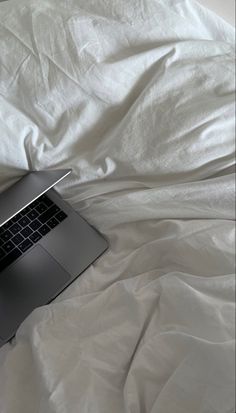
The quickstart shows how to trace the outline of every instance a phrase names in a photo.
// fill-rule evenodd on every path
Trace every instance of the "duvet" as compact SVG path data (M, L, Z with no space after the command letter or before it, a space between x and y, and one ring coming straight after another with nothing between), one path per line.
M24 0L0 3L0 192L29 170L72 168L73 174L57 186L57 190L76 210L109 239L109 250L50 305L35 310L20 327L14 340L0 349L0 413L234 413L234 351L235 347L234 288L234 38L233 28L191 0Z

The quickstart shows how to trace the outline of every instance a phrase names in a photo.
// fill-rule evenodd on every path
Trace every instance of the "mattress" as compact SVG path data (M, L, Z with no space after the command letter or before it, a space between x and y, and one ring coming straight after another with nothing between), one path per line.
M234 213L234 32L232 27L193 1L187 0L121 0L114 2L103 0L24 0L20 2L3 2L0 6L0 127L1 135L0 158L0 192L30 170L42 170L72 168L72 174L57 186L58 192L86 219L109 239L109 250L91 266L51 304L37 309L22 323L14 340L0 349L0 413L233 413L235 409L234 387L235 383L234 362L235 346Z

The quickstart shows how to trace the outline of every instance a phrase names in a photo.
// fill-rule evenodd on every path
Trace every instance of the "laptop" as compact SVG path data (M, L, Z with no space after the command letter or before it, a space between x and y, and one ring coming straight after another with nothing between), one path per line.
M22 321L37 307L47 304L59 294L108 248L107 240L94 228L90 225L66 202L60 196L53 187L69 174L72 170L53 170L51 171L39 171L29 172L8 189L0 194L0 346L10 340L15 334Z

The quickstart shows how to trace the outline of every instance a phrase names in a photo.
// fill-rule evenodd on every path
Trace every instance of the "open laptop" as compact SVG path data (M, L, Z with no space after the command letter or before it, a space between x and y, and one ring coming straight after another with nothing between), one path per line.
M77 277L108 248L108 243L101 235L72 209L68 203L64 201L52 187L68 175L72 170L55 170L49 171L30 172L5 191L0 194L0 346L13 337L22 321L29 315L32 310L51 301Z

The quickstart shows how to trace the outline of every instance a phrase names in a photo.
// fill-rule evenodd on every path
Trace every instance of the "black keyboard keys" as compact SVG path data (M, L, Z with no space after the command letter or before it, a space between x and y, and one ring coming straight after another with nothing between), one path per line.
M9 228L12 233L13 234L15 235L16 234L22 229L20 225L17 223L14 224Z
M23 212L22 210L22 215L24 215L28 214L28 211L29 213L31 209L30 206L26 206L28 207L24 208Z
M26 238L33 233L32 229L28 226L26 227L21 231L21 235L22 235Z
M56 227L59 223L59 221L54 217L50 219L47 223L48 226L52 229Z
M29 224L30 228L33 230L37 230L41 225L41 224L36 218L34 221Z
M13 241L15 245L17 245L22 242L23 242L24 238L21 234L18 234L16 235L10 240Z
M47 206L43 203L41 203L37 206L36 207L37 212L42 213L47 210Z
M40 215L38 219L39 219L39 221L43 224L45 223L51 218L58 212L60 211L60 208L54 204L53 206L52 206L46 211L41 215Z
M2 248L0 248L0 261L6 254Z
M15 248L7 255L2 259L0 261L0 271L1 271L11 264L18 258L20 257L22 253L21 252L19 249Z
M17 214L17 215L12 218L12 222L15 223L13 222L18 222L20 218L20 217L24 216L20 213Z
M40 228L39 229L40 234L44 236L45 235L50 231L50 229L46 224L44 225Z
M2 227L4 231L5 230L9 228L13 223L12 220L7 221Z
M1 239L6 242L6 241L10 240L11 236L12 238L12 233L11 235L10 231L6 230L2 235L1 233Z
M68 216L62 211L60 211L60 212L56 214L56 218L61 222Z
M50 200L52 199L50 199L45 195L44 194L41 198L45 205L47 205L47 207L51 206L53 203L54 202Z
M40 200L40 199L41 198L37 199L33 202L30 204L30 208L33 209L39 204Z
M27 215L27 217L31 220L33 220L39 216L39 213L35 210L31 210Z
M20 244L19 245L20 250L23 252L27 251L33 244L29 239L27 239Z
M15 246L14 245L11 241L9 241L5 243L2 248L3 248L3 250L7 253L8 253L12 250L13 250Z
M16 215L10 220L0 227L0 271L1 271L12 263L26 251L57 226L60 222L64 220L67 216L58 206L53 203L53 201L44 194Z
M29 237L31 241L35 243L39 241L42 237L42 235L38 232L37 231L35 232Z
M27 216L23 216L19 221L19 224L23 227L24 227L30 223L30 221L28 217Z

